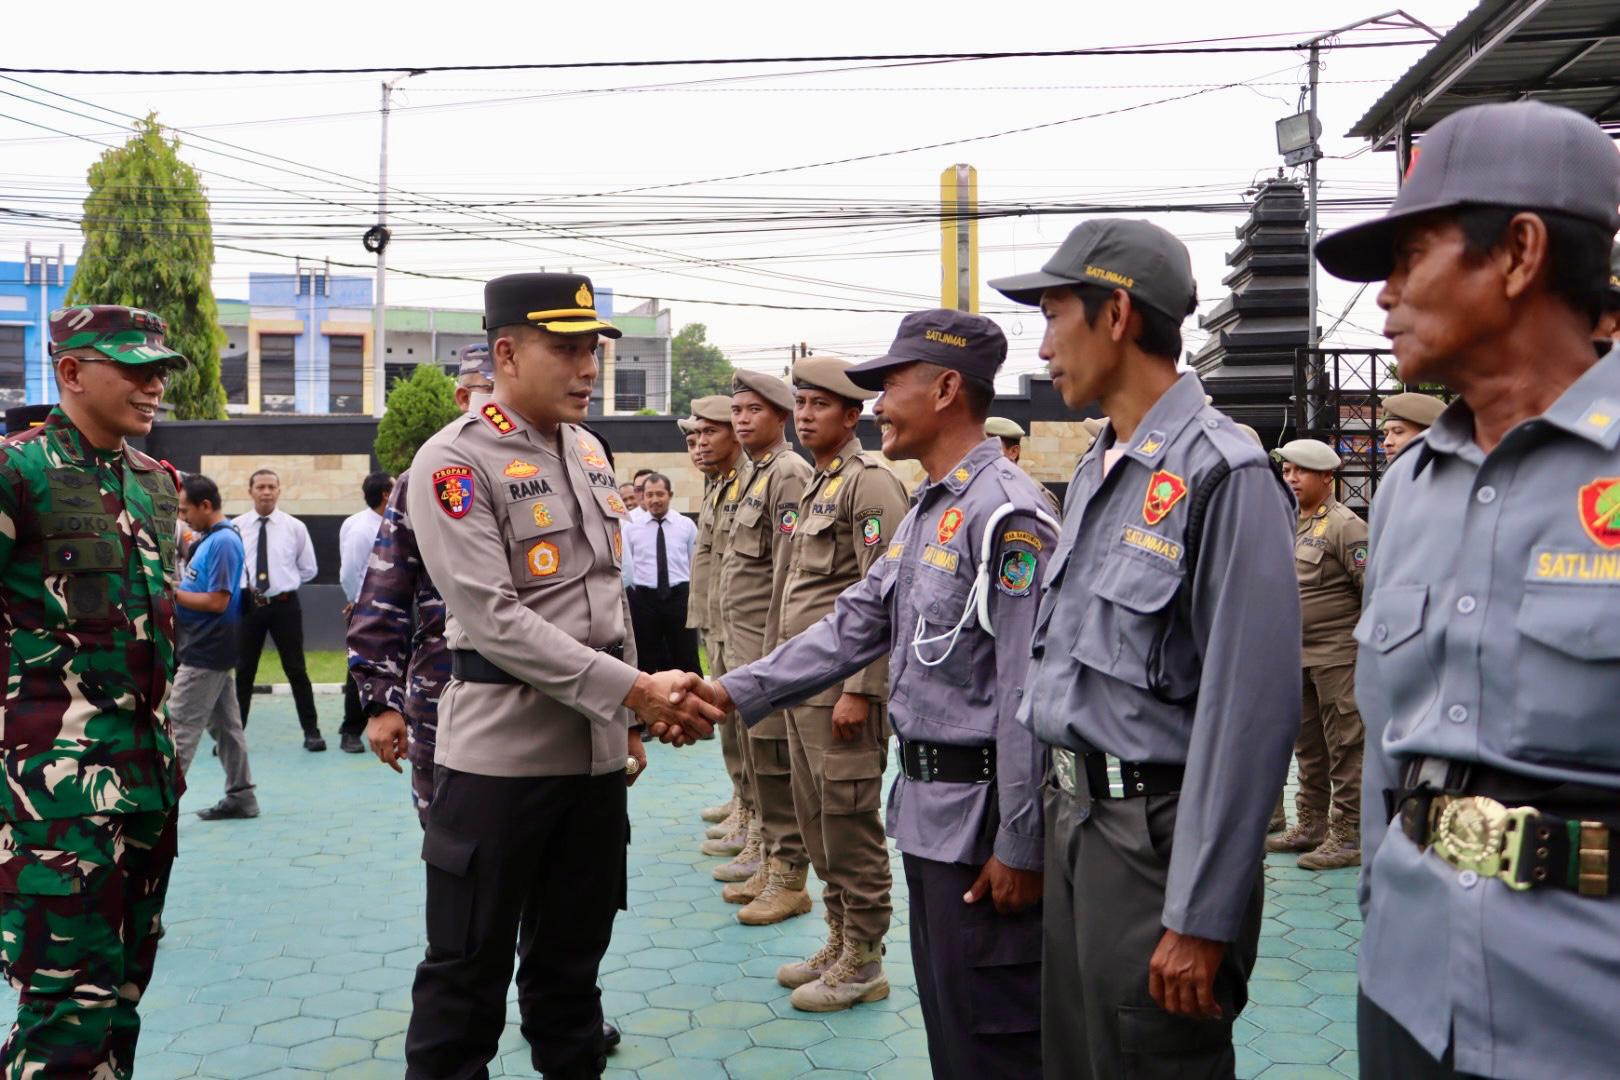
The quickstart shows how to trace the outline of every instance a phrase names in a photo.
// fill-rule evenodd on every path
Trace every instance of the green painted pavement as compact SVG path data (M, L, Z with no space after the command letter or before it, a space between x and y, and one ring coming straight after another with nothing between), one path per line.
M369 757L337 753L335 701L321 698L333 751L310 755L301 749L290 698L258 698L249 728L250 751L263 816L249 822L201 822L193 812L218 800L223 774L205 747L191 773L157 973L145 1002L137 1074L142 1078L329 1078L400 1078L413 970L423 951L420 831L407 803L407 782ZM780 962L818 949L823 926L817 913L766 929L738 925L696 847L702 832L697 810L724 795L717 741L685 751L653 746L649 772L631 792L630 912L620 914L602 976L605 1010L626 1032L608 1075L653 1080L772 1080L800 1076L909 1080L930 1076L907 937L905 885L896 860L895 919L887 965L894 991L889 1000L831 1016L797 1014L772 976ZM1275 855L1268 860L1268 906L1250 1006L1235 1025L1239 1077L1267 1079L1356 1076L1354 1030L1355 870L1312 874ZM533 1076L512 1003L492 1075ZM0 987L0 1001L9 1016L16 997Z

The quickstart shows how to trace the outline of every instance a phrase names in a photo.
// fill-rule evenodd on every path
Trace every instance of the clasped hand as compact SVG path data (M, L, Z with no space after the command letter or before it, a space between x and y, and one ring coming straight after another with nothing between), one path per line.
M714 724L723 719L726 710L718 704L714 695L717 684L710 684L696 674L671 670L652 674L640 673L623 703L637 714L650 733L667 743L688 745L710 734Z

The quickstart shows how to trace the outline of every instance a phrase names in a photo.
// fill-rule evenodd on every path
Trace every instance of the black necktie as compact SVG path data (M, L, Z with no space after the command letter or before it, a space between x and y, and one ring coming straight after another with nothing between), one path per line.
M663 528L666 519L661 517L655 519L658 529L656 546L657 588L657 596L661 599L667 598L670 594L670 586L665 532Z
M255 590L261 593L267 593L270 585L268 562L268 525L270 521L270 517L260 517L259 522L260 528L258 533L256 553L256 561Z

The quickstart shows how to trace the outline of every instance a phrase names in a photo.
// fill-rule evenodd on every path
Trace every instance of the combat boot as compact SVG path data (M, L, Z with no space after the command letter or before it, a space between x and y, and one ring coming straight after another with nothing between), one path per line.
M716 880L724 882L745 882L763 867L763 841L757 825L752 825L748 831L747 840L731 862L715 867L712 874Z
M806 889L808 867L791 868L780 859L770 859L767 869L767 879L763 890L737 914L738 922L748 925L771 925L812 911L812 901Z
M743 905L751 903L763 892L769 880L769 869L762 861L752 875L743 881L725 885L722 891L722 899L729 903Z
M794 989L817 980L838 961L844 949L844 937L842 925L833 921L829 915L827 940L820 950L805 960L788 963L779 967L775 977L781 986Z
M1361 862L1358 833L1358 828L1335 822L1329 829L1326 837L1319 846L1299 857L1296 865L1307 870L1327 870L1358 866Z
M1267 852L1309 852L1322 844L1326 837L1326 828L1324 823L1311 814L1302 814L1298 821L1281 835L1269 836L1264 843Z
M738 804L734 796L729 802L705 808L701 811L700 816L703 821L711 824L727 820L736 812Z
M882 967L882 944L846 940L844 950L837 963L815 981L796 988L790 997L791 1006L801 1011L830 1012L846 1010L855 1004L883 1000L890 995L890 986Z
M745 830L746 823L744 811L739 804L733 806L729 814L719 822L709 826L706 831L706 836L710 839L723 839Z
M1285 831L1288 825L1282 796L1279 796L1278 801L1268 824L1267 831L1268 835L1279 833Z
M706 839L700 845L700 853L711 856L737 857L746 847L753 832L758 830L751 817L743 810L739 815L737 826L735 830L719 838ZM735 880L730 877L720 880Z

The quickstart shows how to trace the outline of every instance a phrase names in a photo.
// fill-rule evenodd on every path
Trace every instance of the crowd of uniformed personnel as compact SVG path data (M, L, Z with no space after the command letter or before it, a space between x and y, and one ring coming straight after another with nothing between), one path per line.
M578 274L509 274L485 286L489 347L463 355L456 420L428 441L394 492L349 632L373 751L398 771L406 761L425 839L427 943L405 1046L407 1078L479 1077L497 1050L511 978L535 1067L549 1078L599 1077L616 1033L604 1022L595 976L626 893L627 790L648 768L644 737L686 746L719 730L728 798L705 812L723 894L752 925L810 912L809 867L823 883L824 947L778 969L794 1008L823 1013L885 998L892 836L908 883L910 951L936 1077L1224 1077L1235 1073L1232 1033L1258 953L1265 850L1299 852L1303 867L1363 866L1358 1039L1363 1076L1611 1076L1613 1002L1620 980L1620 744L1606 710L1620 688L1620 637L1610 630L1620 566L1620 370L1620 156L1595 123L1550 105L1467 108L1437 125L1388 213L1320 240L1323 267L1348 280L1377 281L1402 382L1446 385L1455 400L1403 392L1383 404L1388 473L1367 523L1335 497L1336 448L1298 439L1267 455L1256 436L1216 410L1176 359L1197 292L1185 246L1145 221L1085 221L1037 271L989 283L1045 320L1041 354L1067 407L1101 411L1060 508L1017 464L1022 429L989 413L1008 343L989 318L945 309L906 315L887 354L861 363L804 357L785 380L748 372L678 422L705 478L688 609L709 673L638 671L621 568L626 514L608 447L584 423L607 323ZM53 313L50 340L62 402L39 427L0 442L0 609L7 659L0 796L0 963L21 999L0 1063L4 1076L133 1076L140 999L154 968L182 785L164 702L174 674L174 474L125 442L149 432L169 372L187 361L164 344L162 319L136 308L91 305ZM925 478L911 494L855 433L870 400L887 460L916 460ZM1300 764L1294 822L1279 801L1291 752ZM899 766L881 818L890 746Z

